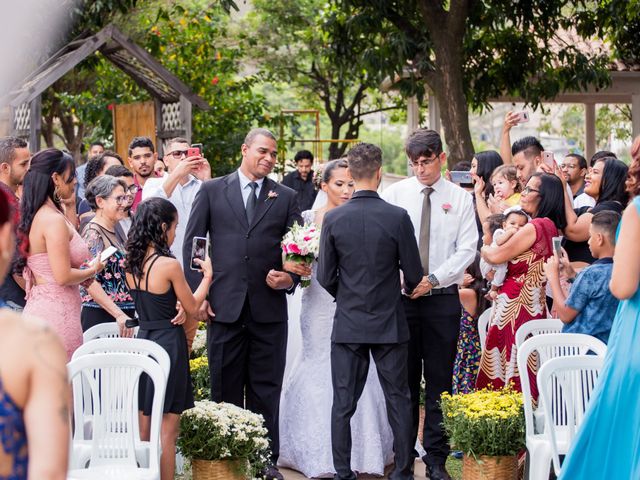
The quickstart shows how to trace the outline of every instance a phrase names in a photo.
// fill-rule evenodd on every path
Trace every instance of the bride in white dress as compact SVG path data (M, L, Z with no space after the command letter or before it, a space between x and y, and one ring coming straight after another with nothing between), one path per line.
M330 361L331 335L335 306L334 300L318 283L315 276L317 263L314 261L311 285L303 290L300 314L301 348L285 378L280 405L280 446L279 465L297 470L310 478L325 478L334 476L331 442L331 409L333 398ZM373 362L371 362L367 383L359 400L357 410L351 421L352 437L352 471L383 476L385 466L393 461L393 436L387 420L385 401ZM324 170L322 188L327 194L327 204L323 208L303 212L303 219L320 227L325 213L348 200L354 191L353 181L348 174L346 160L336 160L327 164Z

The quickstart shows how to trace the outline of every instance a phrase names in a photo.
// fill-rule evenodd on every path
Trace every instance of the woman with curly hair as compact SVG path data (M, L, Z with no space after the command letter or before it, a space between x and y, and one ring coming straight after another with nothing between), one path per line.
M18 228L20 251L20 256L17 267L22 272L26 282L26 302L24 313L39 317L47 322L62 340L69 358L78 346L82 343L80 284L89 285L94 282L94 277L103 267L98 255L89 265L90 254L84 241L63 212L62 202L74 197L76 182L74 160L69 154L53 148L40 151L32 157L30 169L24 179L21 207L21 221Z
M206 298L212 279L212 266L208 256L202 261L194 260L201 268L203 278L195 293L191 292L180 264L171 253L170 247L174 240L178 218L177 209L169 201L161 198L150 198L139 204L127 241L127 253L125 265L127 283L140 320L138 337L156 342L166 350L172 360L165 397L161 430L161 480L173 479L175 467L175 445L178 433L180 413L194 406L194 402L190 375L186 334L183 325L185 316L175 317L176 303L180 302L186 313L192 315L197 312ZM143 415L141 423L141 437L148 439L153 390L148 377L140 383L140 405Z
M587 412L562 468L560 479L578 480L595 478L640 479L640 432L638 428L640 421L640 405L635 394L640 390L640 304L640 241L640 136L635 139L631 150L632 162L626 182L626 190L633 198L623 215L615 249L613 270L610 285L611 293L621 301L614 319L603 369L600 374L596 388L590 399Z

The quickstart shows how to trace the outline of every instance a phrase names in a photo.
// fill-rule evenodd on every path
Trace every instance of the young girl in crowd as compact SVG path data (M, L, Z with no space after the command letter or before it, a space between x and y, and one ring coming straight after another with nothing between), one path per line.
M452 388L454 394L461 393L469 393L474 390L481 354L481 348L477 322L478 318L488 306L484 298L486 283L483 278L480 269L480 253L477 251L475 261L466 269L463 282L459 291L462 313L460 323L460 330L454 367Z
M517 171L515 167L510 165L503 165L495 169L490 180L493 186L495 200L503 200L510 208L518 204L520 200L520 186L517 177Z
M208 256L202 261L195 259L203 274L202 280L196 291L192 293L180 264L171 253L170 247L175 239L178 216L175 206L165 199L151 198L140 203L127 241L126 280L140 320L138 337L156 342L166 350L171 360L163 411L161 430L161 480L174 479L175 461L175 445L178 434L180 414L185 410L194 407L194 402L191 382L186 334L183 327L184 317L174 317L178 300L187 314L192 315L199 310L207 295L212 278L212 265ZM140 380L140 407L144 415L141 424L141 438L148 439L149 418L153 395L153 388L148 378Z
M514 234L528 223L530 217L519 206L515 206L508 209L502 214L496 214L489 216L483 225L483 240L485 245L490 245L493 247L504 245ZM489 294L490 299L494 300L497 295L498 288L503 284L507 270L507 262L495 265L489 263L484 260L480 260L480 269L483 277L491 281L491 290Z

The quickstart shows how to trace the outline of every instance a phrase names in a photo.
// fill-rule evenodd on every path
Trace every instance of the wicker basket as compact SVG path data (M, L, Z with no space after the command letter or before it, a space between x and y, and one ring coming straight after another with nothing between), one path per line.
M518 465L517 456L479 456L475 457L465 454L463 461L463 480L517 480L517 469Z
M244 480L245 478L242 474L242 469L240 463L239 465L240 460L201 460L193 459L191 463L192 465L192 476L193 480Z

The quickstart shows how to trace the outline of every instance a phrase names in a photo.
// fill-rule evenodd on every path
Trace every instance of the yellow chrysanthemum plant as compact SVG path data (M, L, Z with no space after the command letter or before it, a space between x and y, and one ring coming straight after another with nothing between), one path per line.
M217 403L210 401L196 401L194 408L184 411L181 416L180 423L180 434L177 445L182 455L193 460L203 460L207 461L228 460L232 462L237 474L243 478L255 478L265 467L269 460L270 451L267 433L262 416L228 403Z
M483 389L472 393L451 395L445 392L441 397L441 403L443 414L443 425L454 447L473 457L483 456L510 456L518 454L525 447L525 424L522 394L509 388L499 390Z
M211 398L210 376L208 363L208 359L205 355L189 360L190 370L194 392L194 396L195 400L207 400Z

